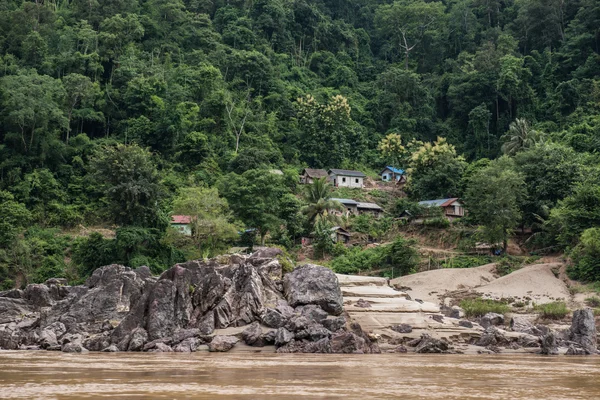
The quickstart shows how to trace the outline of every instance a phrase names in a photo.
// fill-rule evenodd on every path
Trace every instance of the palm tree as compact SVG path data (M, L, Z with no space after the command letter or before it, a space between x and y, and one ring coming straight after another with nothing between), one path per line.
M543 141L543 137L542 133L531 129L528 121L523 118L518 118L509 125L509 131L500 138L505 142L502 146L502 150L504 154L511 156L524 149L530 148Z
M327 181L327 177L315 179L312 184L307 186L306 197L309 204L302 210L308 217L311 222L315 223L319 221L326 221L334 223L339 223L341 218L332 211L343 211L344 209L343 205L337 201L331 199L332 185Z

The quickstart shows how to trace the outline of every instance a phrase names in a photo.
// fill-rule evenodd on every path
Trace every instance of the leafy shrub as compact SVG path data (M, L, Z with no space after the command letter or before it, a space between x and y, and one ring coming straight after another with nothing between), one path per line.
M466 317L480 317L490 312L500 314L504 314L510 311L510 306L503 302L489 299L465 299L460 302L460 307L464 309Z
M580 242L573 250L570 255L574 263L566 270L570 278L585 281L596 281L600 280L600 228L591 228L584 231L581 236Z
M534 307L534 310L539 313L541 317L548 319L561 319L565 317L569 312L565 303L558 301L560 302L555 302L538 305Z
M427 227L442 229L445 229L450 227L450 221L447 219L443 217L435 217L437 218L427 219L423 220L423 225Z
M351 220L351 226L352 230L361 233L367 234L373 238L380 239L388 233L392 227L392 219L387 217L377 218L372 215L368 214L362 214L357 216Z
M439 264L443 268L471 268L481 266L492 262L492 256L471 256L461 255L444 260Z
M596 296L592 296L585 299L586 306L587 305L593 308L600 308L600 297Z
M408 274L415 271L418 264L419 256L417 251L414 247L414 242L400 237L391 244L362 250L359 248L352 248L347 253L332 260L330 265L335 272L345 274L354 274L364 270L381 269L391 268L395 276Z

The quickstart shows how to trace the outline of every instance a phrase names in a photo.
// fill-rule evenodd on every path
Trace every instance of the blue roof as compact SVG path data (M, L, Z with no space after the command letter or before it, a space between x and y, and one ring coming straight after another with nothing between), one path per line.
M358 205L358 202L354 200L349 199L337 198L331 198L331 200L339 202L343 204L352 205Z
M388 169L392 171L395 174L403 175L406 172L402 169L400 169L390 166L386 166L386 169Z

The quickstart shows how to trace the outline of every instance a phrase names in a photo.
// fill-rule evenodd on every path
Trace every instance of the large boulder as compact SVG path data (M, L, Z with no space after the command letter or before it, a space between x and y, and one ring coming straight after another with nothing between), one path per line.
M261 347L265 345L262 340L262 330L258 322L253 322L255 323L250 324L247 328L242 331L242 340L247 344L251 346Z
M208 345L209 351L212 352L229 352L238 342L240 340L233 336L217 335L213 339Z
M444 353L448 352L450 348L447 342L437 339L433 338L427 334L423 333L421 336L420 340L416 347L415 352L418 353Z
M597 338L595 322L593 310L589 308L574 311L572 319L570 340L580 346L586 354L597 354Z
M312 304L317 305L329 313L335 315L341 314L343 310L343 300L337 277L330 269L321 266L310 264L306 264L296 268L290 273L286 274L283 280L284 293L289 304L293 307Z
M515 316L511 318L509 325L513 332L517 332L529 334L537 334L538 331L530 320L524 317L520 316Z
M480 325L485 329L491 326L496 326L505 324L504 323L504 316L501 314L493 313L492 312L485 314L480 320Z

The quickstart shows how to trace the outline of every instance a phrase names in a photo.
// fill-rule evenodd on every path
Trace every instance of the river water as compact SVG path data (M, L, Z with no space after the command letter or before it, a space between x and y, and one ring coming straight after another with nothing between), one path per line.
M600 399L600 357L547 357L527 355L492 356L383 354L379 355L314 355L235 353L224 354L196 353L188 354L112 353L69 354L53 352L20 352L2 351L0 355L0 399L88 399L111 398L134 399L403 399Z

